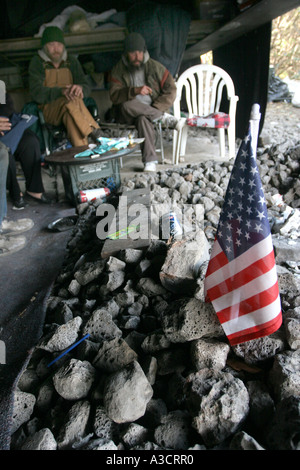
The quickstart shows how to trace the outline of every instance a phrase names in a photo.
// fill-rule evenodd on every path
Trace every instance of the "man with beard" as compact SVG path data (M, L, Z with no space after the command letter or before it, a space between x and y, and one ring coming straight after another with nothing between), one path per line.
M65 45L63 33L57 26L49 26L44 31L41 40L42 49L38 51L37 55L33 57L29 65L29 88L32 99L39 104L43 112L45 122L57 126L61 124L65 126L69 140L73 146L87 145L89 140L97 142L97 138L100 134L99 126L90 113L83 102L83 98L89 95L90 89L80 63L76 57L68 54Z
M151 58L147 50L144 38L139 33L129 33L124 42L124 50L121 59L112 69L109 80L110 96L113 105L113 113L117 122L133 125L137 128L138 137L145 139L141 147L144 166L144 171L156 171L157 157L155 147L155 132L153 123L159 121L170 127L178 129L182 122L166 112L172 105L176 96L176 86L173 78L165 66Z

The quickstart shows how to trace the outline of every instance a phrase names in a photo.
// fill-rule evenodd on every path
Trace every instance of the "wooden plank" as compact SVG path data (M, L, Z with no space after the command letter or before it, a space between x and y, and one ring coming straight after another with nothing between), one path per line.
M300 5L300 0L262 0L240 14L230 21L202 39L196 44L186 49L182 60L185 61L197 58L201 55L224 45L265 24L295 8Z
M148 247L151 241L151 227L150 220L151 216L150 211L150 192L149 187L125 192L120 196L119 205L108 232L108 237L112 237L116 236L116 238L108 238L106 239L100 256L104 259L109 257L115 255L122 250L129 248L140 249ZM128 233L128 227L133 226L135 220L138 220L141 228L147 227L146 230L142 230L140 234L135 230L132 232ZM134 211L130 212L130 209L137 209L142 207L141 216ZM116 233L122 231L124 235ZM138 235L138 239L134 237Z
M84 53L85 54L93 52L103 52L118 51L123 49L123 43L128 29L116 27L117 28L110 28L98 31L76 34L65 34L64 36L66 45L68 52L76 54ZM2 40L0 42L0 54L12 60L28 60L34 55L41 46L41 38L31 37L24 37L26 38L21 38Z
M128 31L127 28L115 27L117 28L109 28L101 30L76 34L64 34L67 49L70 53L79 54L84 54L101 52L122 51L124 40ZM16 38L0 40L0 54L7 59L14 60L28 61L40 48L40 43L41 39L36 37L25 37L23 38ZM200 39L211 33L217 29L220 23L214 20L193 20L190 24L189 34L188 35L187 44L194 44Z

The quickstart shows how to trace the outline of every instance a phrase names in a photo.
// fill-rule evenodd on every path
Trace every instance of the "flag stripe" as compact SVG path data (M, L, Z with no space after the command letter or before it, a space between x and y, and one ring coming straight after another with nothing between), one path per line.
M279 329L282 323L282 316L280 311L278 315L272 320L264 324L264 328L260 327L261 328L253 327L227 336L231 345L235 345L261 337L269 335L273 333Z
M214 243L210 261L207 270L206 276L208 276L214 272L221 268L226 264L228 263L228 260L217 240L216 239Z
M221 324L227 336L250 328L256 327L270 321L273 321L277 316L281 310L279 295L275 300L275 301L268 305L255 311L245 315L230 320Z
M239 294L241 288L248 283L247 290L250 296L253 289L255 294L259 288L260 282L266 280L270 272L274 271L275 263L274 254L272 252L264 258L244 269L242 271L220 283L206 292L211 301L222 298L221 303L225 302L224 296L234 290ZM275 278L277 278L276 267L275 269ZM262 276L265 274L267 275L266 277Z
M272 251L273 253L273 246L271 236L270 234L269 236L249 249L230 263L229 263L227 259L227 265L221 268L209 275L207 273L205 281L207 290L227 278L233 276L256 261L260 260L260 259L268 254ZM218 241L214 242L220 246ZM212 258L209 263L210 265Z
M232 318L236 318L243 315L250 313L256 310L260 307L264 307L271 303L278 297L279 293L278 283L276 281L272 287L261 292L240 302L228 307L223 309L218 312L218 317L221 323L224 323Z
M229 292L221 297L212 301L214 307L217 313L221 310L244 300L246 300L256 294L270 288L277 280L277 276L276 265L269 272L257 278L250 282L246 285L234 290Z

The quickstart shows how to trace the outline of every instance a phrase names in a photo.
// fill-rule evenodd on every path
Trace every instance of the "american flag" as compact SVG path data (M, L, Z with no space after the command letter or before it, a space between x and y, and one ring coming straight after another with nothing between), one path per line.
M220 322L231 345L237 344L272 334L280 327L282 320L281 307L274 253L266 205L260 177L256 161L256 151L253 151L251 140L251 123L248 132L240 147L232 171L220 217L218 228L205 278L205 292L206 300L212 303Z

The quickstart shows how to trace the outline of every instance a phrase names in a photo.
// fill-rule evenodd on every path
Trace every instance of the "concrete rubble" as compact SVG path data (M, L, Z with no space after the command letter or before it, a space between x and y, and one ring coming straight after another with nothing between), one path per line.
M128 249L105 260L101 259L102 240L96 237L97 203L78 205L79 220L70 238L66 259L48 300L44 334L32 353L28 366L20 378L15 396L11 448L37 450L161 450L293 450L300 449L300 288L299 221L300 199L299 167L300 145L290 148L281 146L258 149L258 158L274 243L284 322L274 335L230 347L211 305L204 303L203 284L207 264L233 162L208 162L165 170L154 175L140 174L123 184L121 192L150 186L153 207L159 204L185 215L186 238L172 242L154 237L146 250ZM87 334L88 338L50 365L52 361ZM153 212L153 224L158 223L158 215Z

